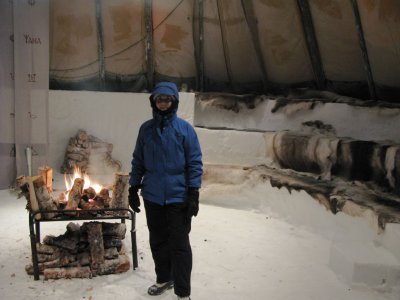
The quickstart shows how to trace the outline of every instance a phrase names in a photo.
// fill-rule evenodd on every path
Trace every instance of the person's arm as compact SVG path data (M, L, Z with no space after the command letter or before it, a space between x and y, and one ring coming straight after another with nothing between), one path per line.
M131 164L132 166L130 174L130 178L129 182L130 186L128 192L128 197L129 205L136 213L140 213L140 201L138 193L139 188L144 174L143 153L142 129L142 128L140 128L135 147Z
M199 209L199 189L201 186L201 177L203 173L202 156L200 145L197 136L196 132L192 126L188 126L188 134L185 141L186 174L187 186L187 194L185 203L186 211L186 216L189 223L192 216L197 216Z
M185 140L185 147L186 169L186 183L189 188L197 190L201 187L201 179L203 172L202 155L200 146L196 132L192 126L188 126L188 134Z

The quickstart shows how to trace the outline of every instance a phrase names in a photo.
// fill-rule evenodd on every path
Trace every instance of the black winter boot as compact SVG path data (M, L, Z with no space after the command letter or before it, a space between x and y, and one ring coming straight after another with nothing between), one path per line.
M162 294L169 289L173 288L174 283L172 282L174 281L167 281L169 282L158 284L160 283L157 283L153 285L148 288L148 294L152 296L160 295Z

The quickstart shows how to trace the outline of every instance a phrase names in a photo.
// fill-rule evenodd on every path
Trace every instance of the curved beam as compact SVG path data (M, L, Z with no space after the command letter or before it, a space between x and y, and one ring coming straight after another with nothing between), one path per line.
M245 0L241 0L241 2L245 17L251 36L253 44L254 49L260 66L262 77L264 92L268 91L269 83L267 73L260 43L259 34L257 25L257 21L252 3L252 1Z
M224 17L223 9L222 5L221 0L216 0L219 20L220 25L221 35L223 46L223 50L225 62L227 73L229 85L230 88L232 88L233 80L232 70L231 67L230 58L227 40L226 37L226 30L223 19Z
M96 0L95 2L96 10L96 20L98 48L99 66L99 72L100 88L103 92L105 89L105 69L104 48L104 34L103 29L101 1L100 0Z
M364 36L362 24L360 15L357 2L356 0L352 0L351 2L353 11L355 18L356 27L359 41L359 43L362 54L364 69L366 73L369 90L370 95L371 99L376 99L376 89L374 81L370 64L366 42Z
M309 5L308 0L297 0L298 6L300 10L302 24L307 43L309 54L311 61L315 79L317 84L317 88L322 90L326 88L326 78L324 70L316 37L313 24L311 12Z
M153 30L152 7L152 0L144 0L144 18L146 35L145 44L146 55L147 69L147 86L148 90L152 90L154 86L154 57L153 34Z

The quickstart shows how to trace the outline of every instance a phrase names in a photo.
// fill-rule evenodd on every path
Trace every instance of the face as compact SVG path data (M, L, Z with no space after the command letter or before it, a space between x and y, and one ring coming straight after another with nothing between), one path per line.
M172 103L173 97L168 95L160 95L155 99L156 107L161 111L165 111L169 109L171 107Z

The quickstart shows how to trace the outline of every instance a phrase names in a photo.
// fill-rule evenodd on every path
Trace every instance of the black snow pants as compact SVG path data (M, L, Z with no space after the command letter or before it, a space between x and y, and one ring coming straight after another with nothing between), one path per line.
M186 212L183 207L183 204L171 204L163 206L144 200L149 236L150 245L155 266L155 270L157 278L157 283L162 283L174 280L174 289L177 296L183 297L190 296L191 288L190 284L192 265L192 252L189 239L189 235L191 228L191 219L186 219Z

